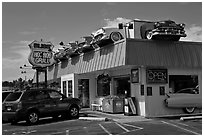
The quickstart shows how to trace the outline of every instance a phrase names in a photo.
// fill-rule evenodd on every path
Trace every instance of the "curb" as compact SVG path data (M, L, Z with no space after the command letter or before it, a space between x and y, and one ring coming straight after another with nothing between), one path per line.
M186 120L199 119L202 119L202 116L194 116L190 117L182 117L179 119L183 121Z
M98 121L109 121L111 120L105 117L79 117L79 120L85 120Z

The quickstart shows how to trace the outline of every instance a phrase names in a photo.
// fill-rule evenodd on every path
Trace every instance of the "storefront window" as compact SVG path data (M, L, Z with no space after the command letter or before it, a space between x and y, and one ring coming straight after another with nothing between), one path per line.
M198 76L196 75L169 75L169 85L170 91L168 92L173 93L174 93L182 89L189 88L196 88L197 85L198 87Z
M111 79L109 75L108 74L106 75L102 74L98 76L97 79L97 95L100 96L106 96L110 95L110 83Z
M68 83L68 97L72 97L72 80L69 80Z
M63 81L62 85L63 83L63 93L66 97L66 87L67 89L66 85L66 81Z
M114 87L115 93L116 95L120 97L126 97L124 96L130 97L131 93L130 95L130 77L123 77L119 78L114 78L114 85L115 89ZM127 95L125 93L126 91Z

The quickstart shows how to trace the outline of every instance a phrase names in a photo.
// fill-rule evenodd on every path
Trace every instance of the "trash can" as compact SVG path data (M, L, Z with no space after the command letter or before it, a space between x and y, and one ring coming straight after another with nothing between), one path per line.
M127 97L129 98L125 98L124 101L124 115L133 116L131 115L136 115L137 114L136 109L135 101L135 97Z
M103 112L112 113L123 113L124 111L124 107L123 109L124 103L124 99L116 97L117 96L112 97L114 96L107 96L109 97L105 97L102 102L102 106Z

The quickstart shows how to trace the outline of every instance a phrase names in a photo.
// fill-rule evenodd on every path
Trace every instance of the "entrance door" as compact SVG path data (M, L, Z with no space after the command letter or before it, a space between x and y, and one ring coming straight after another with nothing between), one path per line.
M79 98L82 102L82 107L89 107L89 79L79 79L78 82L78 96Z
M130 97L131 96L130 89L130 77L121 77L119 78L114 78L114 90L116 95L123 97L125 96L125 91L127 93L127 97Z

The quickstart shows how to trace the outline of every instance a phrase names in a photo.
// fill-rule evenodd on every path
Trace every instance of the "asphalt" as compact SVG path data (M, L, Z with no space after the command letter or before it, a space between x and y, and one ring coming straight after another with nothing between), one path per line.
M89 108L84 108L80 110L80 115L79 119L84 120L90 120L107 121L114 121L122 123L134 122L141 121L146 121L151 120L153 119L146 118L142 116L132 115L128 116L123 113L109 113L98 111L94 111Z

